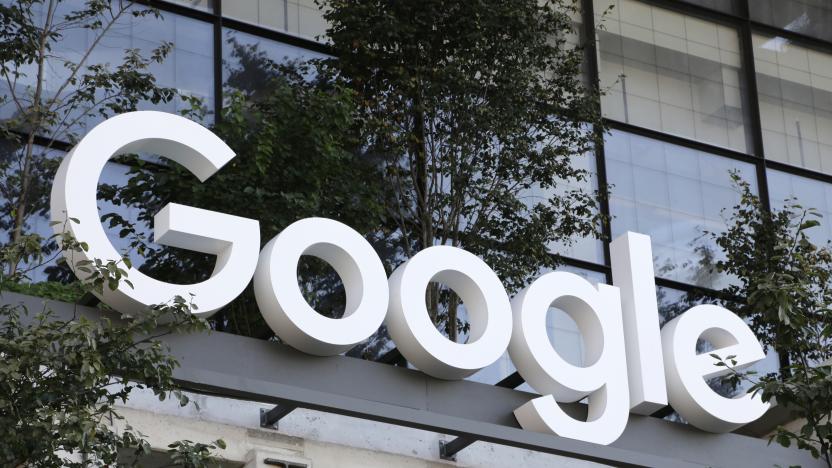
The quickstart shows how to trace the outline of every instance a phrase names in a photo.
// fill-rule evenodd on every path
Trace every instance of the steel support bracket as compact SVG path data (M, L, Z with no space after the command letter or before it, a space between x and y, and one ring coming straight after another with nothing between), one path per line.
M449 461L456 461L456 454L476 442L476 439L465 437L458 437L450 441L439 440L439 455L441 459Z
M285 404L280 404L269 410L262 408L260 410L260 427L277 430L279 421L297 408L296 406Z

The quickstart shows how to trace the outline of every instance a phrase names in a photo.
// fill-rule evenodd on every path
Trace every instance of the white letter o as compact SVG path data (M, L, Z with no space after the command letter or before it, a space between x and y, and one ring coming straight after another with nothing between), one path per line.
M306 353L322 356L337 355L350 349L373 334L384 320L388 301L387 278L381 261L370 244L357 232L340 222L323 218L309 218L294 222L263 247L254 277L254 290L257 303L263 317L272 330L286 343ZM304 298L297 281L298 264L302 255L312 255L329 263L342 279L346 295L346 306L343 318L337 319L325 317L313 309Z
M390 291L390 304L385 322L389 332L402 355L420 370L434 377L451 380L464 378L495 362L506 350L511 337L512 321L510 301L501 282L492 269L476 256L461 249L447 246L435 246L423 250L396 269L389 279ZM426 307L425 292L431 280L444 283L456 292L463 301L470 319L470 342L463 344L450 341L438 331L431 320Z

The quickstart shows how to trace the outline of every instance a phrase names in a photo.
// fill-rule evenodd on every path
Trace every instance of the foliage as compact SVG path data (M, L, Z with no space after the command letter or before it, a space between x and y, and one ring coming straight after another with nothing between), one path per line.
M23 305L8 303L0 305L0 442L0 464L13 467L90 466L122 464L124 451L132 451L134 464L150 453L151 447L142 435L127 424L119 430L113 423L122 419L115 405L126 402L133 390L148 389L163 400L173 394L182 406L188 403L188 397L178 390L173 379L173 371L178 364L159 338L172 333L184 333L208 329L207 323L193 314L194 305L178 296L168 303L152 307L144 314L114 320L106 315L90 317L75 308L71 317L56 316L51 310L32 311ZM83 284L75 283L86 291L100 293L126 280L121 261L90 261L81 267L87 273ZM213 462L212 450L225 447L221 440L208 445L183 441L170 445L171 458L177 466L202 467ZM66 224L78 220L70 219L64 222L62 233L53 236L63 251L71 257L88 246L76 240L67 231ZM15 261L18 255L31 255L42 263L42 254L37 243L22 247L5 247L2 258ZM21 269L15 275L25 275ZM14 284L15 278L6 280Z
M29 222L33 217L47 214L50 183L59 162L58 154L59 142L73 143L88 124L111 115L133 110L143 102L156 103L168 102L177 97L176 89L160 87L150 69L164 60L173 45L164 42L145 57L136 49L125 50L121 62L114 64L97 62L95 51L116 25L139 18L159 17L158 10L125 0L17 0L0 4L0 85L4 89L0 100L0 199L0 229L9 233L10 244L16 244L34 228ZM86 50L79 51L65 45L64 41L85 36L89 44ZM10 274L21 265L7 264ZM55 245L43 245L45 251L54 251Z
M222 117L213 129L238 155L204 184L177 164L137 162L125 187L104 187L104 195L118 205L137 206L139 223L149 226L154 215L169 201L259 220L262 243L266 243L289 224L302 218L320 216L339 220L362 232L370 232L379 225L382 213L379 179L373 166L357 158L349 149L354 146L349 130L353 125L354 93L345 87L315 79L309 66L294 63L276 64L254 46L242 46L231 40L230 45L239 67L229 68L229 82ZM204 280L213 269L214 259L206 255L147 245L144 251L146 258L143 269L156 277L186 283ZM300 272L310 303L327 316L339 316L343 311L343 291L333 270L319 262L306 262ZM223 330L264 338L274 336L259 314L250 288L224 311L216 326ZM105 216L111 225L129 229L130 222L116 214Z
M748 373L734 372L734 380L747 379L752 383L749 392L760 392L764 401L774 401L792 411L803 424L798 431L792 431L780 426L771 438L786 447L794 443L800 448L808 450L816 457L823 457L831 467L832 423L829 419L832 412L832 376L830 368L832 353L832 293L829 288L832 277L832 251L829 243L819 246L811 241L812 230L820 225L820 214L813 209L803 207L794 200L788 200L783 208L769 211L752 191L749 185L733 173L734 181L741 193L741 202L731 210L728 230L720 234L711 234L727 257L716 264L720 271L735 276L737 283L724 291L731 296L745 298L745 303L733 304L732 309L747 321L764 345L777 351L781 359L780 372L759 377L749 377ZM731 357L722 357L716 364L733 369L735 363Z
M577 5L568 0L469 1L427 0L416 2L392 2L373 0L318 0L330 29L326 31L335 57L321 61L322 71L356 92L357 118L355 129L363 158L381 160L383 184L388 190L385 205L393 254L386 259L393 267L430 245L458 245L483 258L498 274L511 292L525 285L539 270L556 266L557 258L550 253L551 245L597 234L596 194L586 188L590 175L579 163L605 128L598 112L597 96L582 83L581 71L583 51L567 41L574 32L570 15L578 15ZM464 322L457 315L458 298L434 285L428 292L429 309L437 325L443 324L451 340L456 340Z

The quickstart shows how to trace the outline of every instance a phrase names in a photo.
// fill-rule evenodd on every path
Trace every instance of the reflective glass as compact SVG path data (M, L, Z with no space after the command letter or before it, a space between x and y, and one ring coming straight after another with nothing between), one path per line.
M584 352L582 338L576 324L565 311L551 307L547 316L547 331L550 339L556 351L567 361L576 365L584 365ZM490 384L496 383L515 372L516 370L507 352L497 361L467 379ZM558 271L566 271L577 274L585 278L592 284L606 283L605 274L567 266L558 269ZM530 392L534 392L528 384L524 384L517 389Z
M582 156L577 156L570 159L574 167L584 171L588 174L588 179L581 182L573 181L567 184L560 184L554 191L544 191L538 188L529 192L525 197L529 205L542 202L552 197L552 194L559 197L568 197L570 191L580 190L586 193L594 193L598 189L596 157L592 154ZM604 264L603 244L601 240L591 236L587 237L576 236L569 242L556 242L549 245L549 251L565 257L578 259L600 264Z
M741 196L730 180L730 171L735 171L756 190L755 166L719 156L619 131L614 131L606 138L605 147L608 181L612 185L610 202L613 238L627 231L651 235L655 270L657 276L719 290L731 280L714 272L713 263L720 256L719 250L705 233L722 231L726 228L721 211L735 206Z
M174 44L166 59L160 64L153 63L147 71L154 75L157 86L174 88L182 95L199 98L206 109L213 109L213 56L211 24L165 12L161 19L153 16L134 17L130 10L122 13L100 41L101 31L78 27L64 27L60 39L56 41L44 72L45 98L67 99L76 88L71 83L64 86L72 72L66 63L79 64L87 52L92 50L85 62L84 74L90 66L104 66L113 71L122 64L127 50L137 50L145 58L149 58L154 50L168 42ZM14 95L23 106L29 105L36 85L37 72L34 64L20 70L23 74L14 83ZM103 118L96 112L87 112L90 106L84 105L69 113L67 121L73 132L81 135ZM145 101L138 105L139 109L151 109L177 113L191 106L178 97L171 102L155 104ZM56 14L57 21L65 23L64 16L79 8L78 0L63 2ZM111 92L106 95L100 92L98 108L113 102L119 94ZM8 117L16 112L15 105L10 101L0 108L0 117ZM4 79L0 87L0 94L10 94ZM68 140L67 135L58 135L58 140Z
M150 228L143 223L138 222L139 208L135 207L114 204L108 201L100 199L98 203L99 212L102 216L109 213L116 213L132 223L139 233L149 240ZM23 234L36 234L47 240L53 233L53 228L50 224L51 216L48 210L44 213L33 213L27 219ZM115 162L110 162L105 166L98 184L112 184L120 187L127 184L129 167ZM128 254L136 267L140 266L145 260L129 248L130 239L119 237L120 227L111 227L105 222L104 225L108 239L119 252ZM51 269L56 266L58 251L50 251L46 257L49 261L29 272L27 276L30 281L37 282L49 279ZM4 243L10 241L11 229L3 229L0 233L0 242ZM5 198L0 197L0 206L5 213L12 208L7 202ZM42 157L57 158L63 158L63 153L55 150ZM30 264L27 268L35 266ZM43 151L39 147L37 151Z
M213 11L214 7L214 0L163 0L170 3L174 3L184 5L196 9L207 11Z
M829 41L832 41L832 28L829 27L832 22L832 3L827 0L749 0L749 12L752 20L787 30Z
M820 220L822 225L808 229L806 233L815 244L824 244L832 239L832 185L816 180L774 170L767 170L767 176L771 205L775 209L783 208L787 202L792 203L796 202L805 208L811 208L816 210L823 216Z
M753 38L756 74L765 154L766 158L827 173L832 173L832 55L799 46L782 37L772 37L755 34Z
M737 15L741 14L740 2L744 0L680 0L684 2L697 5L714 10Z
M323 54L256 36L231 29L223 29L223 81L225 86L244 91L252 91L262 88L265 84L271 73L269 69L271 64L315 58L324 57Z
M235 0L223 2L222 7L222 12L224 16L256 24L273 29L313 39L325 34L327 25L322 16L322 12L313 0Z
M744 152L750 150L750 120L747 115L746 92L742 77L739 37L736 29L659 8L634 0L594 0L599 43L599 70L601 83L606 92L602 99L603 115L616 120Z

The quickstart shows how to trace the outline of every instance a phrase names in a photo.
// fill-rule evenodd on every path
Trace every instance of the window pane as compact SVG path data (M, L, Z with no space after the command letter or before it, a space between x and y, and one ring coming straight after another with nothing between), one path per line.
M312 39L316 39L325 34L327 27L321 12L313 0L235 0L222 3L222 12L224 16L256 24L273 29L301 36Z
M750 127L745 102L746 90L742 79L739 40L736 29L651 6L635 0L595 0L595 13L600 16L609 7L613 7L605 18L597 17L599 45L599 72L602 86L608 93L601 98L604 115L613 119L740 151L750 151Z
M707 8L737 15L741 14L740 3L741 0L682 0L683 2L698 5Z
M244 91L254 91L263 87L270 75L269 64L308 59L325 56L323 54L230 29L223 29L223 81L225 86Z
M827 173L832 173L832 55L801 47L783 38L755 35L753 37L755 62L765 154L766 158Z
M812 242L818 245L823 244L832 239L832 199L832 185L819 181L774 170L767 170L767 176L771 205L775 209L782 209L788 200L792 199L805 208L814 208L823 215L820 226L809 229L806 232Z
M577 169L585 171L588 175L587 180L579 182L573 180L568 183L562 183L553 189L544 190L539 188L532 189L523 196L528 206L544 202L554 195L558 197L570 197L569 193L574 190L580 190L584 193L590 194L596 192L598 187L596 158L593 153L570 158L571 164ZM558 242L552 243L548 246L550 252L566 257L583 260L599 264L604 264L603 242L595 237L582 237L576 236L569 242Z
M576 324L566 312L555 308L550 308L546 323L548 335L555 349L565 360L576 365L584 365L584 352L581 334ZM507 352L496 362L466 379L483 383L494 384L517 371ZM593 284L606 283L606 276L601 273L563 265L558 271L567 271L583 277ZM529 392L535 392L530 386L524 383L517 389Z
M136 49L147 60L155 50L167 42L174 44L166 59L160 64L153 63L147 71L154 75L157 86L174 88L184 95L199 98L206 109L213 109L213 56L211 24L165 12L161 19L153 16L133 17L132 8L121 14L103 38L95 43L102 31L79 27L67 28L61 31L61 38L54 43L45 71L44 82L46 97L65 101L77 88L71 84L64 87L72 72L67 63L78 64L92 46L92 51L84 64L84 74L90 66L103 66L112 71L122 64L127 50ZM90 112L90 105L84 104L70 111L65 121L72 122L69 129L80 136L103 119L97 112ZM16 98L24 106L30 105L36 84L36 70L33 64L20 70L23 75L15 81L14 92ZM187 109L189 105L181 99L177 98L170 102L155 104L148 102L139 103L138 108L142 110L153 109L172 113ZM81 7L77 0L60 3L56 16L60 22L65 22L64 17ZM112 91L105 94L99 89L97 109L115 100L117 93ZM18 112L13 102L8 102L0 108L0 118L6 118ZM0 90L4 96L10 92L3 79ZM68 135L62 133L56 136L58 140L68 141ZM109 16L103 15L106 26ZM55 96L63 86L61 96Z
M207 11L213 11L214 7L214 0L164 0L170 3L182 4L191 8Z
M748 2L750 16L752 20L832 42L832 30L829 26L832 22L832 4L827 0L754 0Z
M739 193L732 185L729 172L735 170L756 189L756 179L754 165L655 140L614 130L606 139L605 148L608 179L612 186L610 204L613 238L630 230L651 236L656 276L720 290L731 280L713 271L713 262L721 256L718 249L704 232L722 232L726 228L721 215L722 210L733 207L739 200Z
M38 234L45 242L54 234L47 199L41 198L29 207L34 210L27 218L23 230L23 235ZM23 149L19 147L1 148L2 164L0 168L0 179L3 193L17 194L19 190L15 164L22 155ZM31 282L41 282L51 278L52 271L56 265L60 253L52 245L44 257L44 264L40 265L36 262L23 266L23 270L38 266L25 274ZM115 205L109 201L98 199L99 214L115 213L132 222L138 231L148 237L149 227L138 221L138 208L121 205ZM104 168L98 184L112 184L118 186L127 185L129 167L118 163L109 162ZM5 221L0 224L0 243L10 242L13 228L10 211L15 209L14 201L0 195L0 209ZM105 230L110 241L119 252L128 252L134 264L138 267L144 260L135 253L128 250L130 240L119 237L120 227L111 228L105 223ZM44 151L43 147L34 147L37 160L60 160L66 155L62 152L57 150Z

